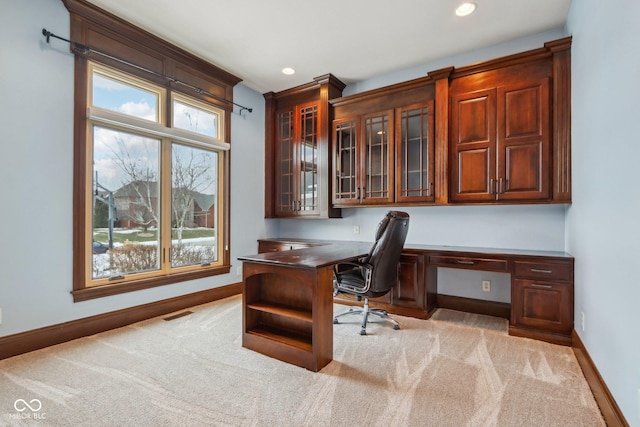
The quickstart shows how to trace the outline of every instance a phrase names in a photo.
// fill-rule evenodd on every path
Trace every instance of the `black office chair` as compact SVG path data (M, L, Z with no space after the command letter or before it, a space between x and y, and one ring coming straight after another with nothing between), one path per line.
M399 324L394 320L390 318L385 310L374 308L369 308L369 298L383 296L389 292L397 282L398 265L408 230L409 216L406 212L389 211L378 226L374 243L368 255L356 262L342 263L334 266L334 295L343 292L356 295L358 302L364 297L364 305L362 309L356 309L350 308L347 312L334 316L334 324L339 324L338 318L348 315L362 313L363 317L360 334L366 336L366 324L370 313L393 323L395 330L399 329Z

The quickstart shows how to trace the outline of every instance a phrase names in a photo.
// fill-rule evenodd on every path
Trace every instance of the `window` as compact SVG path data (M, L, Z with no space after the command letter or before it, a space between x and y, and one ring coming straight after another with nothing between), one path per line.
M226 244L227 217L226 172L228 144L224 142L225 111L214 105L168 89L156 83L98 63L87 61L86 121L85 154L83 208L84 213L83 254L74 256L74 262L84 264L76 271L85 271L80 284L75 277L74 295L93 294L82 299L145 288L229 271L228 248Z

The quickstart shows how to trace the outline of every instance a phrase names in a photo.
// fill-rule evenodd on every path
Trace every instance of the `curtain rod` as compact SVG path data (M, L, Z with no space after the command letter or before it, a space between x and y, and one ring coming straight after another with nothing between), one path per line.
M140 70L157 76L165 79L172 83L182 85L190 88L199 94L204 94L224 102L229 102L229 101L205 90L174 78L162 74L108 54L101 52L87 46L56 35L44 28L43 27L42 32L46 39L46 43L49 44L51 37L64 41L70 44L75 51L82 55L88 56L89 54L94 53ZM252 114L253 109L248 107L243 106L234 102L230 102L234 105L240 108L240 115L244 109L245 110Z

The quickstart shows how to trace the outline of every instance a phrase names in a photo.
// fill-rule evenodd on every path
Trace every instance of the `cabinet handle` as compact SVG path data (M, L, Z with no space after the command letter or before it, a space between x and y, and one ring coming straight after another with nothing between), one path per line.
M473 261L457 260L454 261L458 264L470 265L474 265L476 263Z
M534 284L529 285L534 288L547 289L551 289L554 287L551 285L544 285L532 283Z
M545 269L541 269L531 268L530 271L536 273L551 274L554 272L551 270Z
M361 187L361 193L360 191L361 200L365 198L366 196L366 191L365 193L366 187L362 186L364 187Z
M360 187L357 187L355 191L355 198L357 199L361 198L359 196L359 193Z
M491 178L493 179L490 179L489 188L489 194L495 194L495 179Z
M298 201L297 203L298 209L296 210L301 211L301 201Z

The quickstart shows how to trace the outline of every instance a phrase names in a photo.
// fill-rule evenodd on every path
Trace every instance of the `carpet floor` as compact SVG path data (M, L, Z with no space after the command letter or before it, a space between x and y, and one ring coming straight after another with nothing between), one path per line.
M0 426L387 426L605 426L604 422L571 348L507 335L507 320L441 309L428 321L393 315L402 325L398 332L382 322L369 325L367 337L358 335L359 325L357 317L343 318L345 323L334 325L334 360L317 374L241 347L241 296L236 296L189 309L194 313L167 321L165 316L0 361ZM347 308L335 305L336 314Z

